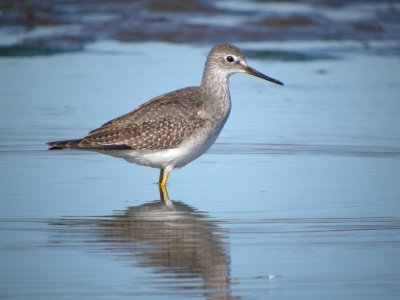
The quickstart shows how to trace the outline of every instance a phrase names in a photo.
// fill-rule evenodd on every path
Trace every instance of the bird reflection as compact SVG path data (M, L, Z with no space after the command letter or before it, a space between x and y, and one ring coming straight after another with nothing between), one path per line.
M176 290L183 289L199 290L208 299L234 299L229 292L229 258L227 246L225 242L227 234L216 223L204 214L184 203L170 200L166 188L160 188L160 200L137 206L133 206L118 214L107 217L91 218L77 220L76 218L59 220L56 225L66 225L65 228L71 228L71 225L88 226L87 233L91 236L90 241L93 246L93 241L101 243L101 251L115 251L116 254L135 261L135 266L146 267L153 270L161 278L168 279ZM82 234L82 228L78 231ZM72 236L68 234L68 239Z

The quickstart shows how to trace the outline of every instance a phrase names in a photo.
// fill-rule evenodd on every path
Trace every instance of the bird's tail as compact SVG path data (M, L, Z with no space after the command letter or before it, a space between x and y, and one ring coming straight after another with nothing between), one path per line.
M46 144L50 146L49 150L53 150L70 149L74 149L81 148L78 146L81 141L81 139L77 139L73 140L69 140L59 141L49 142Z
M132 148L126 145L122 144L120 145L116 144L106 145L108 144L103 144L85 143L85 139L76 139L72 140L68 140L49 142L46 144L50 146L49 150L75 149L88 150L123 150L132 149Z

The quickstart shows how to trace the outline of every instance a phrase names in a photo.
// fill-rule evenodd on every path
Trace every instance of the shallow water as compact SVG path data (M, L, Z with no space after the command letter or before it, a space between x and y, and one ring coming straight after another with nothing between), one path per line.
M367 51L361 43L351 41L309 42L249 42L236 44L249 53L248 63L257 69L284 82L283 88L249 76L236 75L231 78L232 113L217 142L208 153L186 167L171 174L168 189L172 204L162 204L157 186L158 170L128 164L123 160L83 151L47 151L45 141L78 137L108 120L132 109L147 99L173 89L198 84L209 45L188 46L156 42L124 43L103 41L85 46L85 51L46 56L9 56L0 58L0 179L1 200L0 213L0 299L260 299L271 296L281 299L344 299L398 299L400 292L400 125L400 60L397 54L386 54L398 44L392 41L373 41Z

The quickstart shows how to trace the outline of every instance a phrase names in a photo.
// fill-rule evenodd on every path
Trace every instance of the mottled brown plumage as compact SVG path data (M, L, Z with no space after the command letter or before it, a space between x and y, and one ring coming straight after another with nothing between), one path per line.
M87 149L99 150L105 149L161 150L175 148L192 135L204 125L205 120L198 115L202 108L198 87L190 87L159 96L140 106L133 111L120 117L114 119L91 131L88 135L81 139L68 141L61 141L48 143L54 148ZM175 101L176 98L181 98L179 102Z

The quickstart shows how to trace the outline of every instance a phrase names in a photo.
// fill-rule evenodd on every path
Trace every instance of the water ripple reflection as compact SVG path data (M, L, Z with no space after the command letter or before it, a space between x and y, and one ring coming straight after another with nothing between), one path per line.
M162 290L177 291L181 296L183 291L189 291L193 295L197 293L203 294L207 299L234 299L230 296L229 287L229 278L230 262L228 249L225 240L228 232L220 227L205 214L200 212L186 204L176 201L167 205L158 200L138 206L133 206L112 216L78 218L70 217L51 221L52 226L58 228L58 233L52 237L52 241L58 246L62 244L68 245L75 244L78 238L81 242L75 245L82 246L82 242L90 246L90 250L105 253L111 252L125 261L133 261L135 267L147 268L156 274L156 278L142 278L142 284L155 285Z
M375 146L355 145L339 145L295 144L281 144L259 143L216 143L211 149L209 153L218 154L266 154L271 155L275 154L282 155L324 155L347 156L383 157L396 157L400 156L400 148L398 147Z
M230 228L230 234L237 239L245 240L246 244L268 244L268 246L281 245L298 247L300 242L303 247L309 245L326 245L330 247L353 246L359 247L378 246L389 246L396 247L400 246L400 241L398 233L400 229L400 218L392 217L356 217L352 218L306 218L252 219L229 219L226 222Z

